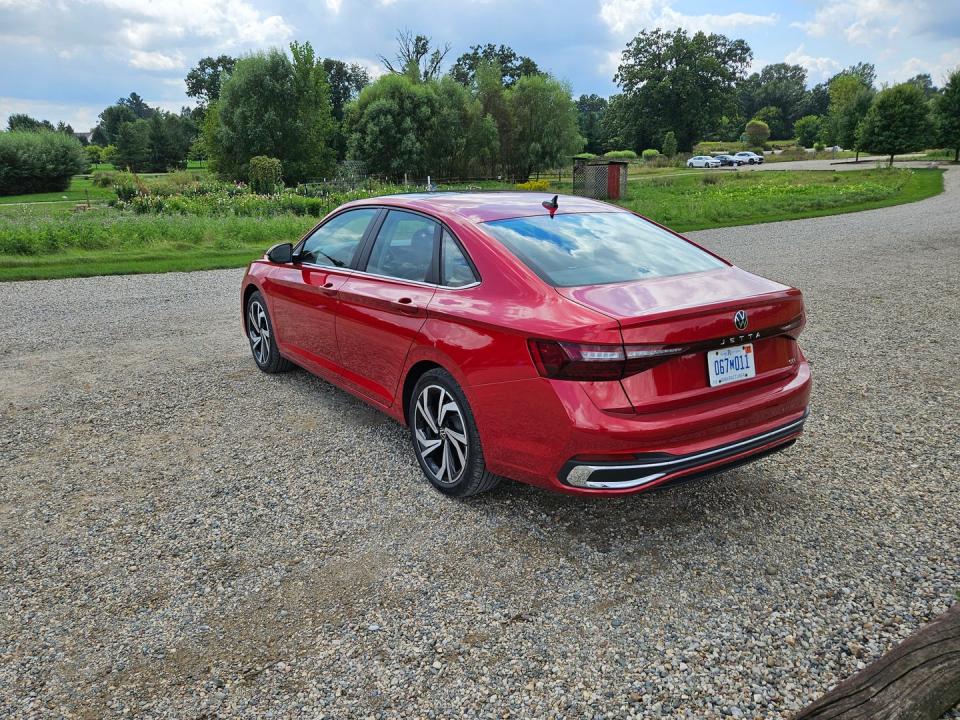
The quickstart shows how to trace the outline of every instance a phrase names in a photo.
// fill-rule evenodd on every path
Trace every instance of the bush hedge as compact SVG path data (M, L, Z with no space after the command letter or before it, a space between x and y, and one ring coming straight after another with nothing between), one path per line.
M615 150L604 153L603 157L611 159L621 159L636 160L638 157L635 151L629 150Z
M19 131L15 132L0 132L0 195L15 195L45 192L59 192L67 189L73 176L87 171L89 163L80 143L75 137L64 133L43 131L39 132Z

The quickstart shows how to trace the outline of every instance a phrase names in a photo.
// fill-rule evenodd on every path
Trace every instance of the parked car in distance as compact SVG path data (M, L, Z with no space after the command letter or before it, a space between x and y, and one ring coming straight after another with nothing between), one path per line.
M723 154L714 156L714 159L720 161L721 166L739 166L745 164L745 161L732 155Z
M720 161L710 156L704 156L692 156L687 162L687 167L711 168L720 167Z
M764 161L764 156L755 154L751 151L742 151L735 154L735 157L743 161L748 164L762 164Z
M275 374L295 364L339 386L409 427L410 444L423 473L439 492L464 497L491 489L504 477L567 493L610 495L642 492L736 466L791 445L802 432L811 386L810 369L796 341L806 321L801 291L751 274L677 234L620 207L580 197L513 192L397 194L354 201L339 207L296 243L280 243L249 265L240 288L241 318L255 362L262 371ZM318 441L304 428L303 444Z

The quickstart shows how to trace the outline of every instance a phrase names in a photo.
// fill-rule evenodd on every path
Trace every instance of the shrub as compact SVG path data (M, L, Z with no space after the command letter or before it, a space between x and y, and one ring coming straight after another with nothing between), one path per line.
M109 171L95 171L91 177L91 181L94 186L101 187L110 187L114 185L116 181L116 173Z
M66 190L73 175L84 172L88 169L89 164L80 142L73 136L58 132L33 132L20 131L0 133L0 195L12 195L42 192L56 192Z
M114 164L116 159L117 149L115 145L111 144L103 147L100 153L100 163Z
M596 154L588 152L583 152L572 156L576 159L592 160L598 157Z
M282 189L282 165L279 159L259 155L251 158L249 162L249 179L252 192L259 194L273 194Z
M526 182L518 184L517 188L521 190L538 191L547 191L550 187L550 181L543 179L539 180L530 180Z
M103 148L97 145L92 144L84 147L84 151L90 164L97 164L102 162L101 155Z
M135 196L141 193L146 194L146 188L136 175L130 172L120 172L115 174L113 187L118 199L125 202L132 200Z
M606 152L603 157L610 159L619 159L636 160L638 157L635 151L629 150L615 150Z
M825 150L825 144L822 142L817 142L814 144L814 148L816 152L821 152Z
M675 134L673 131L668 131L664 137L662 148L662 154L668 157L673 157L677 151L677 142Z
M655 159L660 154L658 150L653 148L643 150L641 156L644 161L649 161Z
M745 127L745 133L750 144L756 146L762 146L770 136L770 129L766 122L755 118L747 123Z

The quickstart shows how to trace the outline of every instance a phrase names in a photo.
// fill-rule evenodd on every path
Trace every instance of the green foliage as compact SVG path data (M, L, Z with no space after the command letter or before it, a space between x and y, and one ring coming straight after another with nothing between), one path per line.
M195 98L204 106L217 101L219 98L221 85L225 77L229 75L237 62L236 58L223 54L216 58L210 57L203 57L195 67L190 70L185 79L186 95Z
M37 120L26 114L22 113L14 113L9 116L8 121L8 131L13 132L36 132L44 130L52 131L56 128L47 120Z
M13 131L0 133L0 195L13 195L64 190L69 186L71 177L87 170L89 164L80 142L70 134L46 131Z
M748 142L753 145L762 147L770 135L770 130L768 125L764 121L756 119L752 119L745 125L745 132Z
M103 147L93 144L89 144L84 147L84 152L90 164L98 164L102 162L102 155Z
M789 133L789 125L785 119L780 109L775 106L766 106L758 110L753 119L762 121L767 124L769 131L769 136L782 139L788 137Z
M492 44L471 46L468 52L461 55L450 70L449 75L456 81L465 86L473 86L477 71L482 64L495 64L501 69L501 82L505 87L509 87L516 83L519 78L525 75L535 75L541 73L537 65L531 58L519 55L511 48L502 44L498 47Z
M960 160L960 68L951 72L941 94L936 99L934 105L934 115L936 120L938 135L938 142L954 150L954 161Z
M609 101L598 95L593 94L589 95L581 95L576 104L577 108L579 132L586 140L586 150L592 153L599 153L603 151L604 144L603 120Z
M290 46L294 61L277 49L241 58L221 88L219 100L208 108L204 122L204 136L212 167L223 176L235 180L248 178L250 157L260 155L277 158L282 162L288 182L297 182L318 179L329 175L333 166L334 154L330 145L333 129L328 87L322 64L316 59L309 43L295 43Z
M658 157L660 153L657 149L651 149L644 149L641 156L644 161L649 161L654 159Z
M540 75L522 76L507 92L507 101L513 123L514 141L512 164L515 173L523 177L533 173L565 163L570 156L583 148L584 140L579 134L576 109L571 99L569 87L551 78Z
M282 176L282 164L280 160L264 156L255 156L250 159L249 169L250 188L257 194L272 194L277 192L283 187Z
M857 134L858 147L867 151L889 155L891 164L894 155L923 149L930 139L932 129L923 90L914 83L903 83L881 91L875 98L858 129Z
M115 145L108 145L103 147L100 153L100 163L115 164L117 150Z
M657 29L640 33L626 46L615 80L633 102L623 105L624 116L618 124L618 140L631 147L648 147L668 129L675 131L679 149L688 150L718 124L722 117L735 109L735 84L743 75L753 55L744 40L731 40L722 35L697 32L691 36L684 30L666 31Z
M803 147L812 147L816 144L821 128L821 118L814 115L807 115L798 119L794 125L794 128L798 143Z
M145 120L137 120L132 122L127 122L120 126L117 137L116 152L112 162L119 167L136 172L147 171L151 166L150 123Z
M115 184L117 173L110 171L95 171L91 177L92 184L97 187L111 187Z
M677 152L677 142L675 134L673 131L668 131L664 137L662 147L662 154L672 158Z
M638 159L637 153L631 150L612 150L603 154L603 157L610 159L619 159L634 160Z
M139 194L147 192L146 188L135 174L127 171L116 173L113 179L113 188L119 200L125 202L130 201Z
M865 67L856 72L852 71L841 73L829 82L830 103L828 115L822 129L823 138L828 145L839 145L845 148L861 148L857 143L857 127L867 112L874 97L873 86L865 81L871 76Z

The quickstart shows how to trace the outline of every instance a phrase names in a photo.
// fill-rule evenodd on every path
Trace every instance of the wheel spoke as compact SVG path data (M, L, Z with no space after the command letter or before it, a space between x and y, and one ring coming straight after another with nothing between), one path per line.
M442 444L442 439L438 438L433 439L427 438L424 432L420 429L416 429L416 433L417 439L422 449L422 454L424 457L430 454Z
M451 401L444 404L440 407L439 412L438 422L442 425L445 417L448 412L452 412L456 414L459 414L458 408L455 401Z
M465 464L465 459L466 443L462 444L453 437L450 431L448 431L448 441L453 447L459 459L461 469Z
M448 454L447 443L443 442L442 460L436 475L437 479L442 482L444 481L444 477L447 473Z
M427 398L428 389L422 393L418 402L418 406L421 416L434 433L440 432L439 431L437 424L429 409Z

